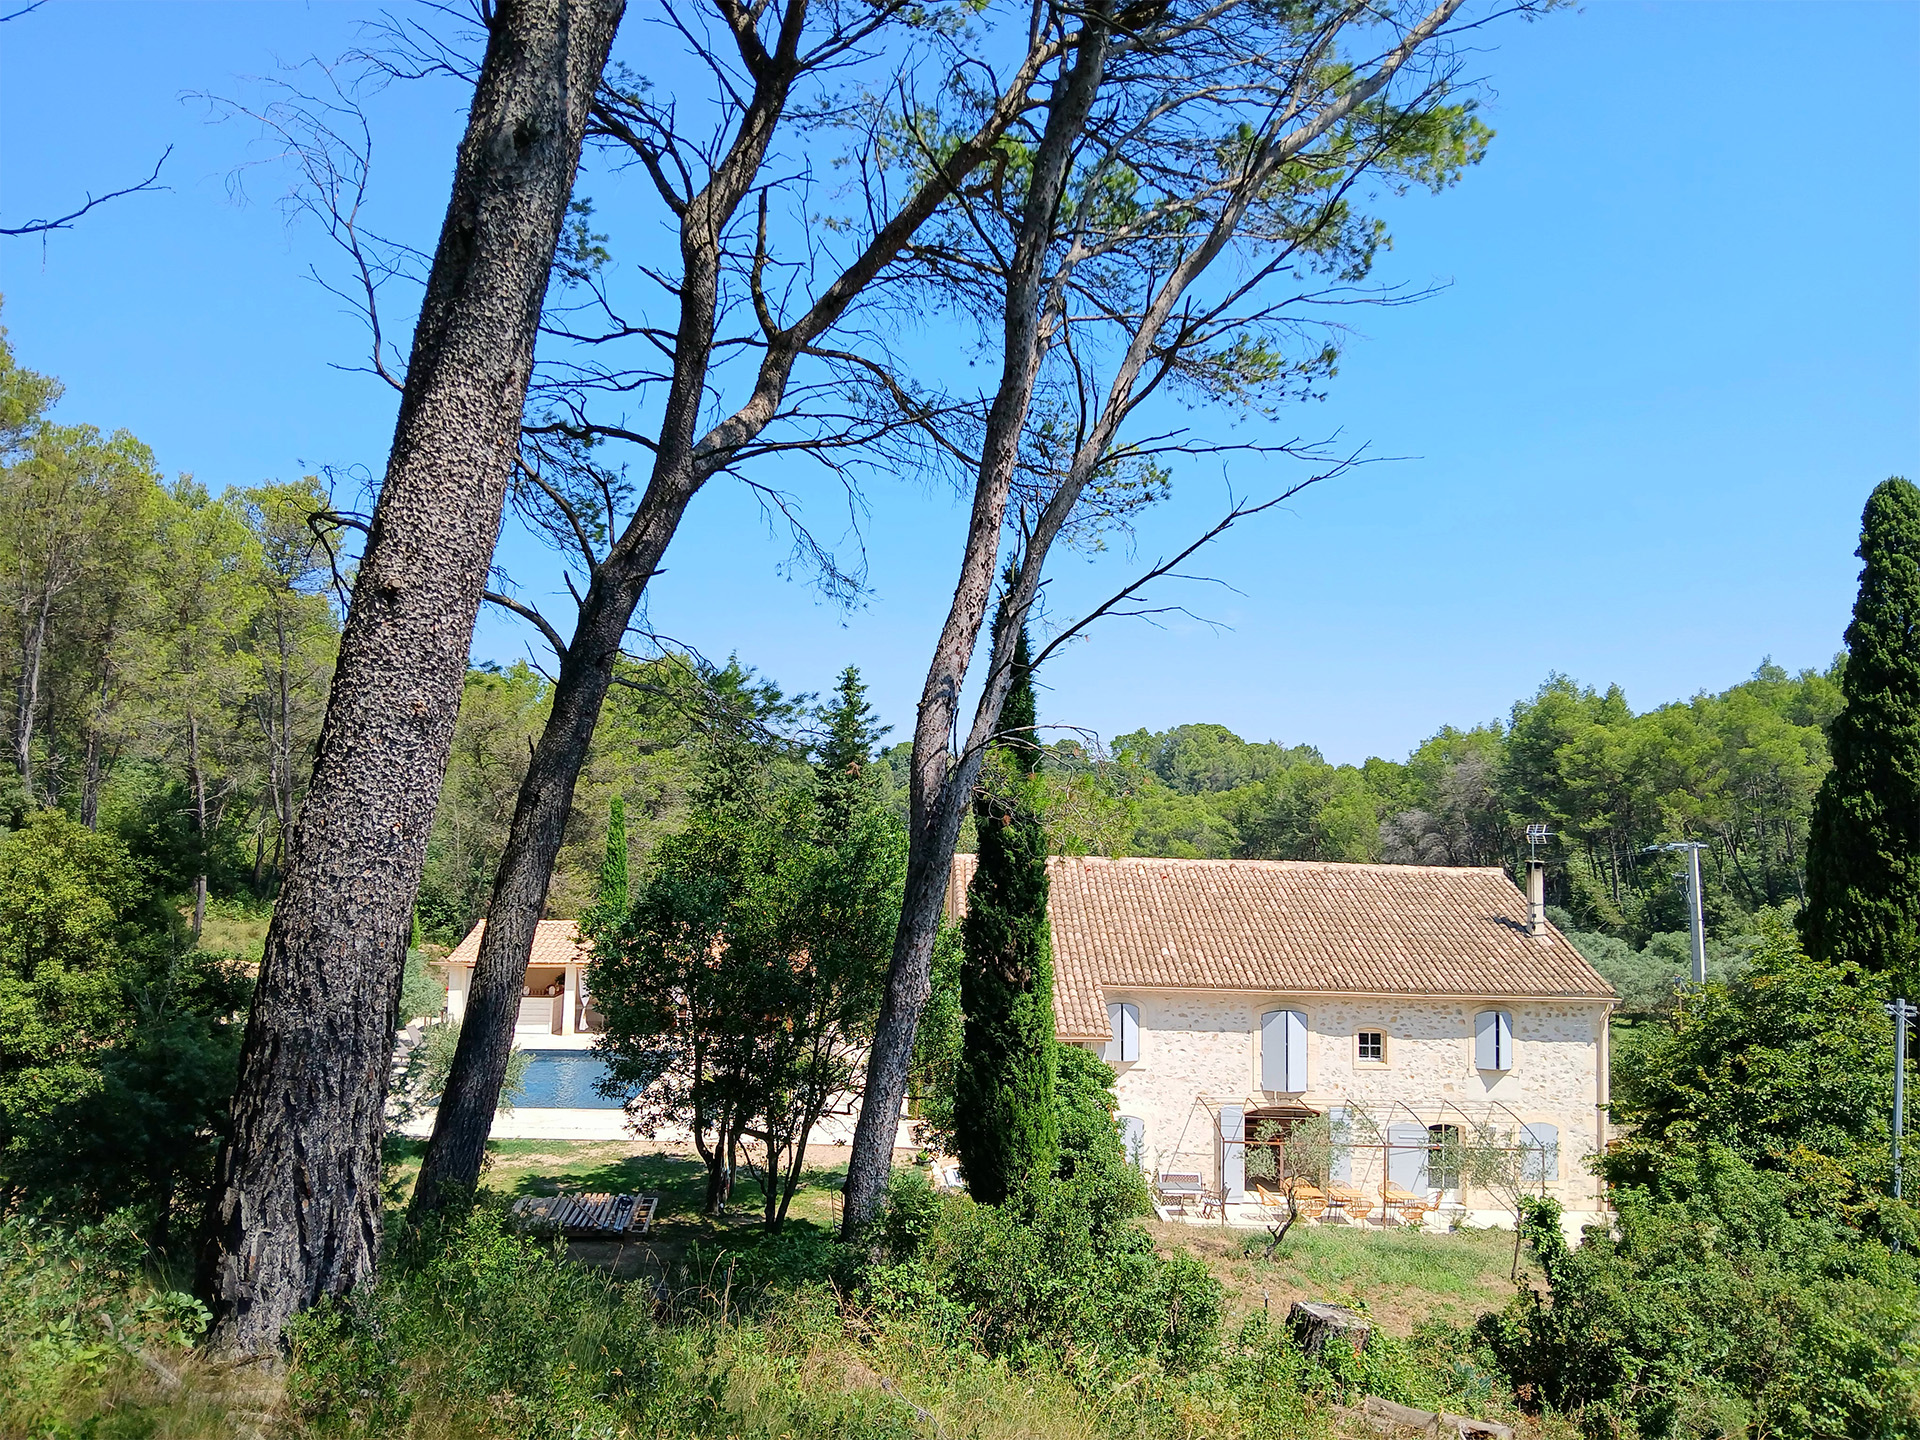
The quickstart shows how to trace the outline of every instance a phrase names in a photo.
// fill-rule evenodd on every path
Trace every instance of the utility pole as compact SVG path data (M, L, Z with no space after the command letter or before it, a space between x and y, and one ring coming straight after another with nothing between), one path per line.
M1892 1138L1893 1196L1897 1199L1902 1197L1902 1135L1904 1127L1904 1074L1906 1066L1908 1027L1909 1021L1920 1015L1920 1008L1902 997L1884 1007L1895 1020L1895 1059Z
M1688 852L1688 867L1681 877L1687 893L1689 905L1691 963L1693 984L1704 984L1706 980L1706 965L1700 852L1708 847L1704 842L1678 841L1655 846L1649 849L1670 851L1683 850Z
M1697 842L1686 843L1688 853L1688 888L1692 969L1692 977L1695 984L1704 984L1707 980L1700 858L1700 853L1704 846Z

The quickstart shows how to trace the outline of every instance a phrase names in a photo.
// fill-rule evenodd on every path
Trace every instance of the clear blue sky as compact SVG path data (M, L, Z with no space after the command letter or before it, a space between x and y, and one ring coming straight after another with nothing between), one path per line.
M1227 538L1206 567L1233 587L1179 595L1219 625L1109 623L1052 665L1044 717L1105 732L1215 720L1250 738L1316 743L1334 760L1401 754L1439 726L1495 717L1554 669L1592 683L1620 682L1637 708L1739 681L1766 655L1791 668L1824 664L1838 647L1852 597L1859 506L1885 475L1920 471L1920 4L1601 3L1499 31L1481 56L1497 138L1486 162L1447 195L1393 201L1387 278L1447 287L1422 305L1363 313L1328 401L1288 417L1288 427L1404 458L1350 475ZM363 349L355 323L305 273L332 262L310 227L288 224L273 202L285 179L269 162L246 175L247 204L230 193L235 167L271 156L245 123L209 124L201 92L257 102L275 64L341 53L373 5L56 3L0 28L0 212L10 224L141 174L170 142L169 193L121 200L69 232L0 248L5 323L21 361L67 382L62 418L133 430L163 464L217 487L333 467L382 470L394 407L377 383L338 371ZM823 690L848 660L862 666L884 715L905 735L960 543L961 510L909 483L873 489L865 532L874 594L848 615L776 572L787 551L736 486L698 499L653 591L654 626L720 656L732 651L791 688ZM435 237L463 108L450 86L390 90L376 105L380 223L425 246ZM1221 509L1226 486L1257 496L1275 475L1196 464L1140 541L1148 559ZM1060 563L1056 610L1113 586L1127 558ZM506 557L534 596L556 585L540 551L510 538ZM513 629L488 620L475 654L505 661L525 652ZM830 532L833 497L807 490Z

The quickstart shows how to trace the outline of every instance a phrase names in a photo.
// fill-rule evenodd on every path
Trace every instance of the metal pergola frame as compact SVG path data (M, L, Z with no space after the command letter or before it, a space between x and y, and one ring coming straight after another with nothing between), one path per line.
M1343 1093L1339 1099L1314 1107L1295 1100L1290 1108L1323 1118L1338 1109L1350 1118L1359 1114L1380 1140L1334 1142L1335 1148L1351 1156L1380 1154L1380 1171L1377 1186L1384 1204L1390 1183L1388 1175L1390 1152L1410 1148L1385 1139L1391 1125L1401 1120L1428 1129L1436 1125L1457 1124L1469 1134L1484 1137L1503 1121L1507 1122L1505 1153L1520 1154L1536 1148L1515 1137L1524 1136L1526 1123L1506 1102L1492 1098L1470 1108L1482 1112L1478 1117L1459 1101L1445 1096L1427 1103L1407 1100L1360 1100ZM1220 1113L1228 1107L1240 1107L1245 1118L1254 1118L1260 1111L1280 1107L1249 1104L1247 1096L1217 1096L1198 1094L1190 1106L1172 1154L1155 1162L1160 1175L1168 1172L1179 1160L1201 1157L1201 1174L1214 1165L1221 1142ZM1193 1120L1199 1113L1207 1116L1205 1149L1190 1148L1187 1143ZM1211 1196L1219 1205L1223 1220L1228 1202L1222 1175L1215 1168ZM1264 1143L1277 1150L1285 1141L1241 1141L1243 1150ZM1501 1208L1511 1211L1516 1207L1501 1199ZM1537 1186L1543 1193L1548 1182L1543 1177Z

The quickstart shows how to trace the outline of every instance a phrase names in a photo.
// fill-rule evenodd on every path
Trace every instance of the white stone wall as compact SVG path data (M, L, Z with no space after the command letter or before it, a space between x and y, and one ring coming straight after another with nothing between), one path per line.
M1116 1066L1119 1112L1145 1123L1145 1160L1150 1168L1199 1171L1217 1185L1215 1118L1201 1100L1254 1108L1293 1103L1321 1111L1344 1104L1363 1107L1373 1115L1404 1106L1393 1119L1413 1123L1491 1123L1505 1132L1520 1123L1552 1123L1559 1131L1558 1180L1549 1187L1568 1211L1588 1213L1601 1209L1600 1189L1584 1163L1605 1141L1600 1131L1601 1038L1607 1011L1594 1003L1107 989L1107 1001L1135 1003L1140 1013L1139 1060ZM1309 1035L1308 1090L1296 1096L1260 1091L1260 1016L1277 1008L1305 1011ZM1475 1068L1474 1029L1477 1014L1493 1008L1513 1016L1512 1068L1496 1073ZM1497 1222L1506 1211L1496 1197L1470 1193L1456 1197L1478 1223ZM1361 1030L1383 1031L1388 1052L1382 1065L1358 1061L1356 1035ZM1377 1176L1381 1159L1356 1153L1354 1181L1363 1184L1369 1163Z

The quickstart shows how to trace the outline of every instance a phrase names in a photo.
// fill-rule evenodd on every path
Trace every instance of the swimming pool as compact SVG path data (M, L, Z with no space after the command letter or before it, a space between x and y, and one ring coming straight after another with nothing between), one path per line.
M529 1051L531 1058L526 1074L523 1092L515 1102L516 1109L571 1108L619 1110L623 1100L604 1096L595 1086L606 1073L604 1062L589 1051L536 1050Z

